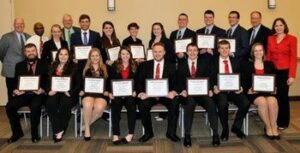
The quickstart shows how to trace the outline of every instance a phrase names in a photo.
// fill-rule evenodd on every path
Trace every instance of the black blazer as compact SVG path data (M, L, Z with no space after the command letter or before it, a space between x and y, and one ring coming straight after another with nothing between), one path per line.
M151 61L147 61L140 64L138 69L136 83L136 89L137 95L142 92L145 92L146 79L153 79L154 71L153 73L154 67L154 60L149 60ZM172 63L166 60L165 59L164 64L163 73L162 78L167 78L169 83L169 91L176 90L176 85L175 87L176 81L176 73L175 64Z
M117 40L112 43L114 44L109 44L109 46L104 46L104 44L100 44L100 49L103 61L104 62L106 62L108 60L107 49L114 47L117 47L121 45L119 39L117 39ZM104 37L103 35L100 39L100 42L103 43L104 41Z
M252 75L256 73L255 72L254 62L246 61L244 61L241 65L241 84L243 88L244 93L247 94L248 90L252 87ZM264 70L265 74L275 74L275 68L272 62L268 61L264 61Z
M49 39L51 40L46 41L44 44L43 52L41 58L43 60L47 62L47 63L51 63L52 59L52 55L51 51L57 51L58 49L53 39ZM68 45L66 41L62 39L60 41L61 44L61 48L68 48Z
M196 40L196 36L194 31L188 28L187 27L182 37L182 39L188 38L192 38L194 43ZM178 30L174 30L176 31L171 32L170 37L169 36L172 45L174 46L175 45L175 41L177 37Z
M162 37L160 41L162 43L165 45L166 55L165 54L165 59L173 63L177 62L176 61L176 57L174 49L174 47L169 39L165 37ZM149 42L148 48L152 48L152 45L154 41L154 39L151 39Z
M104 86L105 84L104 88L104 91L108 91L110 88L110 78L109 69L107 65L107 72L109 77L105 79L104 83L105 82ZM93 75L91 69L88 69L85 74L85 75L82 79L81 86L81 90L84 90L84 77L93 77ZM98 78L103 78L103 73L102 75Z
M190 69L188 63L188 59L185 59L185 60L179 63L178 62L177 73L177 92L180 93L184 90L188 89L187 88L186 83L187 78L191 78L191 74ZM198 58L197 61L196 73L196 77L210 77L210 65L209 65L207 60L201 59Z
M249 53L249 38L248 33L246 29L239 25L238 25L233 34L232 37L228 37L228 31L227 29L226 36L229 38L235 38L236 40L236 52L234 54L234 59L241 60L250 58L248 57Z
M249 40L250 47L249 47L251 51L251 49L253 44L258 42L263 44L263 45L265 49L266 52L267 50L267 46L268 46L267 44L268 38L271 34L271 30L267 27L263 25L261 25L260 28L257 33L256 38L255 36L254 40L252 44L250 44L251 35L253 30L253 27L248 30Z
M74 31L74 33L79 32L80 32L80 28L75 26L72 26L72 27ZM62 37L65 41L65 32L64 29L66 28L62 28Z
M125 38L122 43L122 46L139 45L143 45L142 40L138 38L137 37L135 42L131 36L130 36L126 38Z
M47 82L48 72L47 63L43 61L38 59L37 61L35 73L35 76L40 76L40 87L45 90L47 86ZM27 60L24 60L16 64L15 70L15 74L14 89L17 89L18 85L18 77L22 75L30 75L28 71L28 67Z

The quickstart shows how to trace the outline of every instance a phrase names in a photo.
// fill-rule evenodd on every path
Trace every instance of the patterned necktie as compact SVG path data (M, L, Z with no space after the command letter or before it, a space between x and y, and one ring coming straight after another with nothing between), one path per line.
M207 27L205 30L205 34L209 34L209 29Z
M228 60L223 60L224 66L224 70L225 74L229 74L230 72L228 62Z
M181 30L178 31L177 39L181 39Z
M41 57L43 53L43 44L44 46L42 39L42 37L40 37L40 52L39 56Z
M231 28L229 29L227 34L228 38L231 38L232 36L232 29Z
M88 43L87 36L87 32L83 32L84 38L84 42L83 40L84 45L87 45Z
M253 44L255 37L256 30L257 29L253 28L252 33L250 39L249 45L250 43L250 45Z
M191 77L194 78L196 77L196 73L195 62L192 62L191 71Z
M156 66L155 75L155 79L160 79L160 64L159 62Z

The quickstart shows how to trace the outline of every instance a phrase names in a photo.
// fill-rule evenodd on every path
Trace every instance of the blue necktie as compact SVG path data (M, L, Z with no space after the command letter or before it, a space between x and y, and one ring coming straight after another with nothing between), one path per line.
M87 36L87 32L83 32L84 38L84 43L83 41L84 45L86 45L88 44Z

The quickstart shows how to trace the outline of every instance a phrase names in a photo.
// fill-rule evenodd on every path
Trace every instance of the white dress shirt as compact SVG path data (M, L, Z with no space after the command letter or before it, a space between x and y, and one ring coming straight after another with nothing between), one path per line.
M160 66L160 73L159 78L161 79L163 75L164 65L164 59L160 61L158 61L154 60L154 66L153 73L153 77L155 80L156 71L156 67L159 62Z
M89 41L90 31L88 30L85 31L81 29L81 36L83 44L84 42L84 34L82 33L86 32L87 34L86 33L87 40L87 44Z
M228 57L225 59L224 59L221 57L219 57L219 73L225 73L225 65L223 61L226 60L228 61L229 71L229 73L232 73L232 67L229 57Z
M37 35L34 35L32 36L27 40L25 44L32 43L36 45L37 50L38 54L38 58L41 58L40 45L40 41L41 37ZM45 36L42 36L42 42L44 43L49 40L49 38Z

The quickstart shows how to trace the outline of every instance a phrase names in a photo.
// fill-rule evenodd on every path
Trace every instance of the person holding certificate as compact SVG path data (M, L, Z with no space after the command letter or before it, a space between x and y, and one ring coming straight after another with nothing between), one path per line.
M90 77L95 78L102 78L105 80L102 84L102 92L96 93L92 93L89 91L84 89L87 89L87 83L85 82L83 83L85 87L85 88L81 90L79 94L79 95L83 97L82 100L83 111L84 125L85 132L84 135L84 140L89 141L91 138L90 129L90 125L94 123L95 121L101 117L108 103L108 91L106 91L106 87L109 83L108 78L108 71L107 66L103 63L102 58L100 51L96 48L92 48L89 54L89 57L85 66L82 74L84 78Z
M49 64L50 64L55 60L54 57L56 57L52 55L56 54L52 52L56 52L61 48L67 48L68 46L68 45L67 41L63 40L62 37L62 29L60 25L56 24L53 24L51 28L51 39L45 42L43 47L43 51L41 57L41 59L45 61Z
M12 143L16 141L24 135L21 127L19 115L17 112L21 107L25 106L29 106L31 113L30 117L31 127L31 139L33 143L39 142L40 138L38 131L38 126L40 121L41 109L45 95L45 88L47 77L47 67L46 63L42 62L38 57L37 49L35 45L30 43L25 46L24 52L25 60L22 61L16 64L15 73L15 80L13 84L14 88L13 93L13 97L6 105L6 112L8 117L12 132L12 136L8 139L8 143ZM23 80L21 83L21 79L24 75L28 78L26 82ZM34 79L34 77L38 77L38 80ZM17 80L19 77L19 83ZM38 85L41 83L41 86Z
M213 88L215 101L217 105L220 120L223 128L221 136L221 140L227 141L229 137L228 114L228 101L232 101L238 108L233 125L232 124L231 132L235 133L237 137L242 139L247 136L241 131L243 120L248 112L249 106L250 108L250 103L246 96L243 93L243 88L239 86L239 80L235 81L232 81L233 83L226 84L226 82L220 82L220 74L227 75L227 76L233 73L240 73L239 67L239 63L231 58L230 57L230 44L227 40L223 40L218 43L218 48L220 56L214 57L211 61L211 77L210 77ZM230 88L237 85L237 89L229 91L225 91L227 90L222 91L220 84L224 89Z
M61 141L66 130L71 116L71 108L76 105L80 88L80 74L78 71L77 66L72 60L70 52L66 47L59 49L54 62L52 64L49 71L49 75L51 79L49 81L47 91L48 97L46 101L45 106L47 113L51 122L53 132L53 136L54 142L59 142Z
M253 74L257 75L274 74L275 71L273 63L269 61L264 61L264 56L265 50L264 52L263 44L259 43L255 43L252 47L250 55L251 55L251 61L244 62L241 67L242 82L243 90L244 88L244 93L248 95L249 100L255 104L258 108L258 111L259 115L263 122L265 126L265 136L270 139L280 139L280 137L277 128L278 105L276 97L270 92L265 92L263 93L254 91L254 87L252 85L252 76Z
M209 87L208 91L204 91L203 95L190 96L186 87L190 85L186 83L187 78L195 79L196 78L206 78L210 77L210 67L207 60L197 58L199 53L197 44L191 42L187 47L187 54L188 58L178 64L177 77L178 84L177 91L182 99L184 106L184 124L185 130L184 147L192 147L191 138L191 131L193 119L193 116L197 103L206 109L208 113L208 117L211 127L213 131L213 137L212 146L216 146L220 145L220 141L218 133L218 115L216 110L216 106L214 102L211 98L213 95L212 87ZM205 85L207 89L209 83Z
M268 44L267 59L273 62L275 66L276 82L277 88L278 88L277 92L277 96L279 109L277 123L279 129L283 130L288 128L290 121L290 117L289 94L289 88L295 81L296 76L297 72L297 38L289 33L289 29L286 21L282 18L278 18L273 21L272 32L274 34L268 37Z
M112 139L113 143L117 145L120 144L126 144L132 142L135 127L136 117L136 104L135 99L136 93L134 92L132 93L133 90L128 89L127 90L131 91L131 95L125 96L113 95L116 93L113 93L113 92L109 94L111 100L112 100L111 104L112 116L112 121L113 135ZM133 60L132 55L128 47L122 47L119 53L119 57L117 61L115 61L111 68L110 78L113 79L123 80L127 80L130 79L135 80L135 76L137 69L137 63ZM125 138L119 139L120 133L120 126L119 124L121 117L120 117L123 104L127 110L128 122L128 131L129 131L126 137ZM134 87L130 88L133 89ZM130 84L133 85L133 83Z
M166 106L168 110L168 126L166 136L171 140L175 142L181 141L180 140L176 133L177 122L179 110L179 104L176 98L175 83L176 85L176 73L175 64L172 63L166 60L164 57L166 53L163 42L158 42L153 45L153 55L154 59L143 63L140 66L137 73L137 96L141 101L139 107L139 112L141 112L141 117L142 123L145 129L145 134L138 140L141 142L146 142L154 136L153 131L151 120L151 115L150 110L155 104L160 103ZM160 81L159 84L155 82ZM166 90L160 90L164 88ZM157 86L154 88L150 87Z

